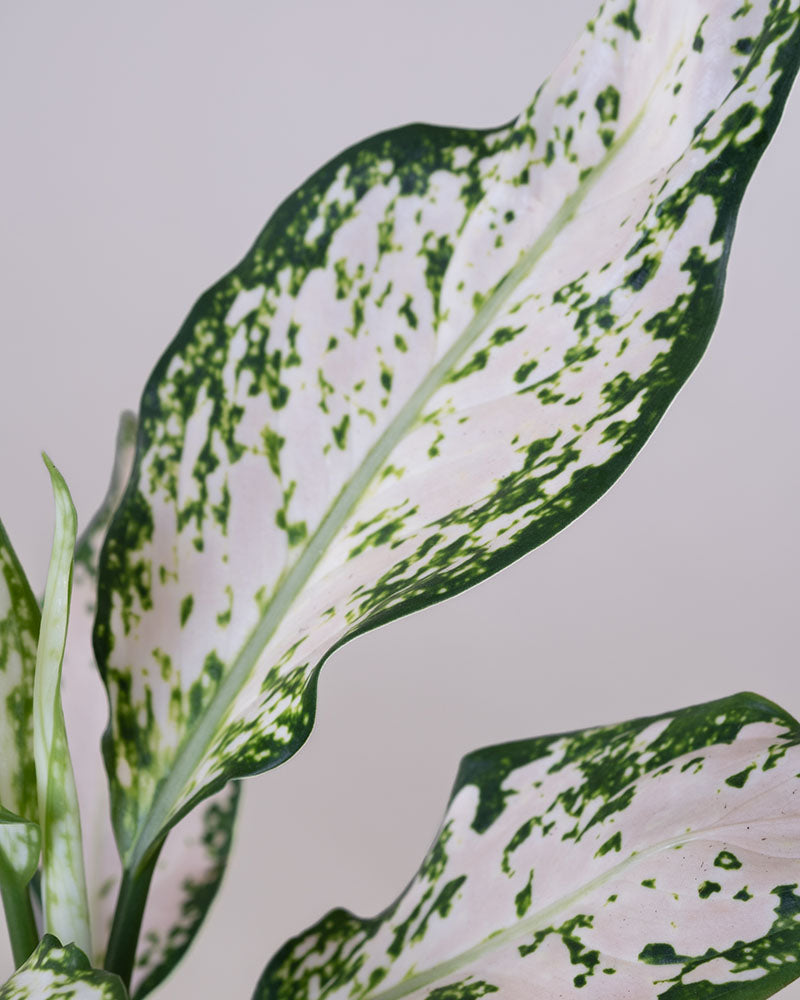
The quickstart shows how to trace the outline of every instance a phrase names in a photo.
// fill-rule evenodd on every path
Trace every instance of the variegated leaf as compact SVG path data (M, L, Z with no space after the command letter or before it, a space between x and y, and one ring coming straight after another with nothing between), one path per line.
M34 676L40 623L40 612L32 591L3 526L0 521L0 762L0 806L21 817L33 821L38 820L32 718Z
M38 866L41 850L33 730L33 702L36 659L40 628L40 612L26 577L0 521L0 893L15 961L18 965L27 959L39 937L28 886Z
M41 850L41 832L38 824L20 817L0 807L0 892L15 963L20 966L29 956L35 947L39 937L28 886L38 867Z
M107 750L116 834L127 867L135 871L176 817L225 780L273 767L295 752L313 724L316 672L327 654L347 637L475 583L550 537L586 509L630 463L702 353L717 315L737 208L756 161L774 131L799 61L798 0L690 0L682 2L611 0L527 108L511 125L488 132L413 126L371 138L331 161L281 206L242 263L200 299L146 387L135 473L104 550L95 643L114 706Z
M216 894L225 871L239 799L239 783L231 782L178 823L171 832L159 857L147 901L131 984L133 1000L140 1000L163 981L185 954L200 927Z
M420 870L400 899L379 917L365 920L339 909L290 942L271 961L255 993L256 1000L468 1000L486 996L551 1000L564 997L706 1000L730 996L762 1000L800 974L800 728L784 711L754 695L741 695L678 712L585 731L506 744L475 752L464 759L442 828Z
M45 930L86 951L90 949L91 939L78 799L61 700L61 678L70 607L73 562L77 528L77 517L68 488L59 472L45 455L55 501L55 523L52 551L46 584L34 680L33 715L33 742L36 771L39 822L42 833L42 892Z
M91 632L95 612L98 559L102 541L129 478L135 450L136 419L128 412L120 420L112 478L102 505L79 539L76 550L71 609L62 680L62 699L69 744L74 764L81 816L92 936L91 961L99 966L105 953L121 878L121 864L114 842L107 783L100 752L101 739L108 720L108 703L91 647ZM237 786L231 784L183 820L171 834L161 852L150 886L132 984L134 996L142 997L164 979L191 944L221 881L229 850L238 797Z
M96 604L97 564L103 538L131 471L135 446L136 421L132 414L123 414L118 430L113 470L107 493L99 509L78 540L75 551L70 617L63 662L61 692L67 737L73 762L81 819L91 931L91 949L86 952L93 964L100 964L104 955L121 875L121 864L113 838L107 780L101 754L102 735L108 724L108 700L92 652L91 637Z
M113 974L93 969L85 955L74 945L62 946L56 937L46 934L36 951L25 964L0 989L0 1000L86 1000L127 1000L127 994L121 980Z
M0 807L0 884L4 881L3 876L6 871L13 872L13 877L26 886L37 870L41 847L41 836L38 824L20 817Z

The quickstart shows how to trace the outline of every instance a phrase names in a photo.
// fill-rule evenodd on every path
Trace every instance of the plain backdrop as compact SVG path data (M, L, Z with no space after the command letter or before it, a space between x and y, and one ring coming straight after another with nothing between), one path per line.
M636 717L752 688L800 714L797 642L798 275L800 104L797 94L745 200L732 253L725 305L707 356L639 458L609 494L564 533L508 570L466 594L356 640L330 659L321 683L317 726L307 746L284 767L248 782L227 880L194 949L159 997L248 997L265 963L283 941L338 904L368 915L386 906L414 873L436 829L461 755L483 744ZM473 126L498 125L522 108L594 8L592 0L553 4L544 0L404 0L168 2L3 2L0 8L0 274L2 313L0 368L0 513L37 590L43 587L51 533L51 498L39 452L45 447L66 476L84 524L105 491L118 412L136 406L145 378L198 294L239 259L279 201L327 158L370 133L414 120ZM8 950L0 953L0 974L11 968Z

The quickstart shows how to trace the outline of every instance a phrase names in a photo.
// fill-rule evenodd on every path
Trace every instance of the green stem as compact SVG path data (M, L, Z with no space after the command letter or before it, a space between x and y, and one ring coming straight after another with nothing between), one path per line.
M0 894L2 898L15 966L20 967L37 947L39 935L34 916L31 900L27 887L0 861Z
M126 871L122 879L104 963L105 970L118 974L128 988L130 984L138 941L150 884L160 850L160 844L157 850L152 851L145 863L136 874Z

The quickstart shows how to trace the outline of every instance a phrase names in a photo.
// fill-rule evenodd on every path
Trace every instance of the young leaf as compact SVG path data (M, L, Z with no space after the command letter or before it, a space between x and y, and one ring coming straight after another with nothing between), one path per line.
M25 964L0 989L0 1000L54 1000L68 997L72 1000L127 1000L127 994L121 981L113 974L93 969L85 955L74 945L62 946L56 937L48 934L42 940L36 951Z
M40 624L40 612L32 591L3 526L0 521L0 762L0 806L20 817L33 821L38 820L32 718L34 676Z
M56 516L53 546L45 593L34 683L33 719L34 749L43 858L42 873L45 928L69 943L75 942L83 951L89 951L91 940L78 802L74 776L68 747L60 694L61 674L69 614L73 558L76 536L77 518L67 486L57 470L45 456L54 492Z
M755 695L744 694L673 713L569 734L510 743L475 752L463 760L444 823L421 868L399 900L377 918L365 920L338 909L286 945L269 964L254 994L255 1000L401 1000L475 1000L483 996L555 998L578 996L584 986L590 996L714 1000L725 995L761 1000L800 975L800 776L800 728L784 711Z
M67 738L73 765L80 812L91 929L91 948L85 950L92 964L99 965L105 953L114 902L121 877L120 859L113 840L107 779L102 763L101 746L102 735L108 723L108 700L95 661L91 643L91 636L96 605L97 565L101 545L110 520L130 475L135 450L136 420L132 413L123 413L119 424L112 475L105 498L76 543L69 625L64 653L61 684L61 695Z
M95 639L114 709L106 748L117 840L129 871L142 865L175 818L224 781L280 764L304 742L313 720L316 672L333 647L359 632L469 586L546 540L587 508L630 463L704 350L717 315L736 212L752 170L778 122L800 55L798 3L730 0L684 4L612 0L515 123L489 132L413 126L371 138L331 161L282 205L240 265L200 299L144 390L136 469L104 550Z
M91 633L95 610L99 552L109 523L130 476L135 451L136 421L133 414L125 413L120 420L112 475L104 502L80 537L76 547L70 619L62 675L62 701L69 746L73 762L80 809L92 938L91 962L100 964L106 949L122 875L120 860L114 842L107 785L100 752L101 737L108 721L108 703L91 647ZM150 887L132 985L134 995L141 998L165 978L190 945L216 893L225 868L238 801L238 788L232 784L185 818L171 834L159 856Z

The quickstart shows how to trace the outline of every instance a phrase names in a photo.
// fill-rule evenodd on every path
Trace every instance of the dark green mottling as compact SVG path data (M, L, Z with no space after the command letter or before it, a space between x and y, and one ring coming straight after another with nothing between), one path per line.
M714 861L714 866L727 870L736 870L742 867L741 861L730 851L724 850L718 854Z
M37 785L33 749L33 684L40 625L40 611L26 576L0 520L0 644L0 674L5 674L6 701L0 708L0 725L13 732L13 753L2 762L3 774L0 786L0 805L27 820L38 821ZM13 677L7 676L12 668L12 657L19 672Z
M180 609L180 616L181 626L184 626L189 618L193 609L194 601L193 595L189 594L182 599Z

